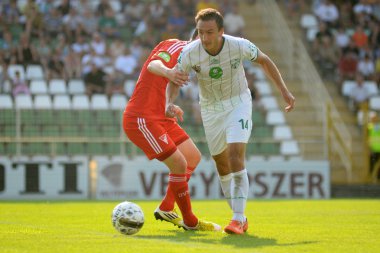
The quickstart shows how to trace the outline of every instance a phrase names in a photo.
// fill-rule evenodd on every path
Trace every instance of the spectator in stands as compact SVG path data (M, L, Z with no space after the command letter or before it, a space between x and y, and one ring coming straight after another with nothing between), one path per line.
M304 0L288 0L287 2L286 0L286 5L287 13L291 19L300 15L300 13L303 13L305 9L305 4Z
M69 12L69 13L64 16L63 15L63 20L64 28L66 36L69 40L71 42L75 41L77 35L79 35L81 31L82 17L77 13L76 9L72 8L71 8Z
M372 173L374 166L379 160L380 158L380 118L379 116L375 114L371 119L368 125L368 139L370 151L370 167ZM380 172L377 176L378 180L380 177Z
M225 23L225 29L226 33L234 36L243 37L243 30L245 26L245 23L243 17L239 13L238 7L238 3L235 2L232 6L231 12L226 13L224 17Z
M45 30L51 38L54 38L61 34L63 30L63 21L62 16L58 10L59 9L53 8L52 8L46 16L45 14L44 20L45 26Z
M107 9L112 8L108 0L101 0L98 4L96 10L96 14L101 17L102 16L104 16Z
M30 64L37 64L38 62L38 56L35 47L31 44L28 35L29 34L23 33L20 39L20 43L18 49L18 64L22 64L26 66Z
M48 66L49 59L51 55L51 48L49 44L49 38L48 36L40 35L37 47L36 48L39 57L39 61L45 70L46 69L48 68L47 64Z
M96 32L98 28L98 19L91 10L85 10L83 14L82 27L82 31L88 36L90 36Z
M94 64L92 64L91 67L91 71L84 76L84 79L86 87L86 92L88 96L91 96L96 93L104 94L106 90L107 81L107 77L105 72Z
M103 55L106 53L107 47L106 43L102 36L98 33L93 34L93 35L92 39L90 43L90 47L94 50L97 55Z
M347 29L353 26L354 22L354 16L352 10L352 5L351 1L342 1L344 2L340 4L339 9L339 26L345 28L343 29Z
M65 79L67 80L74 79L79 79L81 76L82 71L81 66L81 59L80 55L76 53L73 49L74 48L69 48L69 52L68 53L63 59L65 75Z
M355 15L359 15L364 14L370 16L368 15L372 15L373 10L371 4L367 2L369 1L367 0L359 0L359 2L353 6L353 13L354 11Z
M186 24L186 20L181 10L177 7L172 7L172 11L168 18L167 22L170 26L173 32L179 35L175 35L171 38L177 38L181 35L182 35L185 30Z
M149 13L149 15L152 19L155 22L161 19L161 18L164 14L165 10L164 6L162 2L162 0L158 0L156 1L152 1L149 5L148 7L150 15Z
M115 62L116 58L124 53L126 47L125 42L119 37L115 37L117 38L113 39L110 45L109 51L112 62Z
M347 47L350 41L350 37L349 36L345 30L341 25L337 30L338 31L334 34L335 40L335 44L341 49Z
M137 37L135 38L133 38L130 47L131 53L135 58L138 61L136 62L140 62L141 57L142 59L143 50L144 50L141 44L141 42L139 38ZM145 60L144 58L143 60Z
M364 84L364 79L362 75L358 74L357 73L355 85L351 90L349 100L350 98L349 104L350 108L354 111L357 112L361 107L362 106L367 103L370 96L369 92L367 88Z
M71 45L71 49L81 58L82 58L82 56L88 53L90 49L90 45L86 42L85 38L83 35L79 34L77 37L75 42Z
M54 2L54 0L46 0L42 1L37 1L38 7L40 12L44 17L50 13L52 9L55 9Z
M10 31L6 30L4 31L3 32L3 38L0 38L0 55L4 61L8 62L9 63L13 62L16 60L16 56L15 52L17 51L18 46L17 42L13 37Z
M328 36L323 36L321 45L318 46L314 52L314 59L317 63L319 67L319 68L322 72L322 76L326 78L330 79L334 77L335 69L339 59L339 50L331 40L332 39Z
M358 48L362 48L368 45L368 37L366 33L364 31L363 27L361 25L357 25L355 29L355 31L352 36L352 38L355 43L355 44Z
M354 52L350 51L346 51L348 52L343 52L342 56L340 58L338 65L338 79L339 91L341 87L341 86L345 79L346 80L354 80L357 70L358 61L357 56Z
M375 68L374 63L369 55L370 54L366 54L363 59L360 59L358 65L358 72L362 75L363 75L366 80L374 80L375 70Z
M19 71L15 71L15 77L11 80L12 90L12 95L15 96L19 94L30 94L30 91L26 81L20 77L20 73Z
M11 1L7 4L6 2L3 6L2 15L1 15L4 22L4 23L8 25L13 24L19 24L20 17L22 16L21 12L17 5L17 0L9 0Z
M78 11L79 15L81 15L83 17L86 12L93 12L91 5L89 2L89 0L79 0L72 2L74 8Z
M46 72L47 76L46 74L48 80L55 79L60 79L65 78L64 64L61 58L61 51L58 47L52 54L48 63L48 67Z
M320 20L327 23L329 26L334 27L338 24L337 23L339 17L339 13L338 9L335 4L334 4L329 0L322 0L322 1L319 6L315 9L315 13L316 15L319 19Z
M69 14L71 7L70 0L61 0L61 3L58 5L57 10L60 12L61 16L65 16L65 15Z
M0 71L0 93L7 93L11 91L11 87L8 87L7 82L5 81L10 81L10 79L8 73L8 64L5 62L1 62L1 67L2 71Z
M129 48L125 47L123 54L118 56L115 61L114 66L115 72L113 78L113 85L112 90L114 91L118 91L123 88L122 87L125 81L125 80L130 79L135 80L138 78L138 74L137 69L138 63L134 56L131 53Z
M26 18L26 22L25 31L28 35L30 37L36 37L40 36L41 33L42 35L43 27L43 16L40 12L38 7L34 0L28 0L28 1L24 7L24 8L23 12Z
M133 32L135 30L138 24L142 19L142 17L144 17L145 4L140 1L136 0L130 0L124 10L124 16L125 14L127 24L133 29Z
M105 15L100 17L98 26L100 31L105 38L113 38L120 35L120 34L117 28L117 23L114 12L112 9L113 8L107 8L105 11Z

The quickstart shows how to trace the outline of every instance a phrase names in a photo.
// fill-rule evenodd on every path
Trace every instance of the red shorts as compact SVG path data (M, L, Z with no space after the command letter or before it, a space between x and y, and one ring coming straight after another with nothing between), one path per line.
M156 159L163 161L171 155L177 150L177 146L185 141L189 138L188 134L178 125L176 121L165 119L156 120L147 118L134 117L125 115L123 117L123 129L129 139L145 153L149 160Z

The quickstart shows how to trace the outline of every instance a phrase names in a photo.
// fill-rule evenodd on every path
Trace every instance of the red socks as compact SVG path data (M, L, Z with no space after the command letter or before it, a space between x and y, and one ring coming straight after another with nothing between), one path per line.
M184 222L187 226L194 227L197 225L198 221L197 217L193 214L191 206L190 195L188 187L188 185L185 174L174 174L170 173L169 176L169 183L168 190L171 190L172 193L178 206L181 211L183 218Z
M166 194L159 207L161 211L171 211L174 209L175 199L169 183L166 193ZM195 168L187 167L186 170L186 176L187 182L188 182Z

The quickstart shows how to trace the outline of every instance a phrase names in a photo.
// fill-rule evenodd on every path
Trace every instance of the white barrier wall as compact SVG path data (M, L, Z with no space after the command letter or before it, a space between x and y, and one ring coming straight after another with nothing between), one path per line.
M32 158L24 157L18 157L13 159L9 159L4 157L0 157L0 166L5 174L1 176L2 180L3 189L0 189L0 199L78 199L87 199L89 194L88 175L88 157L58 157L51 159L43 156L37 157ZM27 175L27 170L32 173ZM69 170L72 172L67 172Z
M123 200L146 199L160 199L164 196L168 181L168 169L161 163L157 161L149 161L144 157L137 157L132 160L122 157L115 157L111 159L107 157L94 157L92 162L88 162L88 157L57 157L53 160L46 157L35 157L31 159L27 157L22 157L11 159L0 157L0 199L85 199L90 198ZM247 161L246 165L250 180L249 198L274 198L278 199L299 198L321 199L330 197L330 171L328 161L273 161L269 162L261 161ZM223 198L219 184L218 177L213 160L203 159L193 175L189 183L192 199L216 199Z
M317 199L330 197L330 174L328 161L305 161L259 162L248 161L246 165L250 180L249 198L308 198ZM98 177L96 193L97 199L160 199L164 196L168 181L167 175L168 171L164 164L157 161L149 161L144 157L140 157L133 160L129 160L122 158L116 158L111 161L101 157L95 157L97 164ZM213 160L202 160L189 182L190 191L194 199L213 199L222 198L218 177Z

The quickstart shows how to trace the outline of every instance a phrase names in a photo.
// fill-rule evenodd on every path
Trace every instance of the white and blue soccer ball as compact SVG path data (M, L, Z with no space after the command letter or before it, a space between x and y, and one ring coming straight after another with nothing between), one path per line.
M121 203L120 203L113 209L112 216L112 223L114 228L122 234L131 235L135 234L140 231L144 223L144 214L141 208L137 204L130 202L126 201Z

